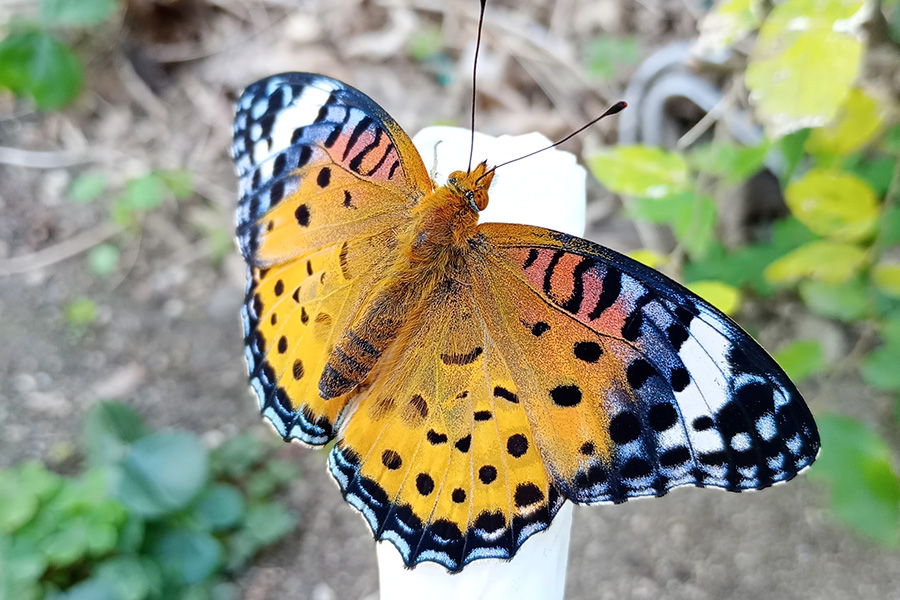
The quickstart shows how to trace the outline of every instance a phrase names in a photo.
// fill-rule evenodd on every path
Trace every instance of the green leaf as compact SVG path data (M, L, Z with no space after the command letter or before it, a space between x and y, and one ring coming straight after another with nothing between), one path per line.
M11 534L15 532L22 526L33 518L37 512L40 504L38 494L20 487L18 474L14 471L8 471L0 474L0 534Z
M704 281L696 281L688 283L686 287L693 292L713 305L727 315L734 315L737 311L740 305L742 299L740 291L736 288L721 281L709 280Z
M59 567L65 567L71 565L85 556L88 550L88 527L85 518L73 518L63 524L60 530L50 535L43 543L43 551L49 565Z
M112 524L89 519L87 535L87 553L93 556L103 556L107 554L116 547L118 540L118 531Z
M99 24L109 18L118 8L118 0L40 0L40 12L42 20L47 24L53 26L87 26Z
M299 472L295 464L286 461L269 459L260 470L251 474L247 481L246 487L248 496L255 500L261 500L271 497L280 486L289 484L296 481L299 476Z
M806 157L805 148L805 144L811 134L812 129L804 128L788 134L777 141L776 146L777 150L780 151L785 161L785 167L780 177L781 185L786 185L792 178L801 160Z
M84 418L83 431L83 439L89 463L94 466L111 464L119 460L126 454L129 444L146 435L148 431L140 415L127 405L117 402L102 401L95 405Z
M212 472L218 475L224 475L236 478L245 476L252 466L262 459L265 451L262 442L249 433L242 433L230 439L220 446L212 451L210 457L210 463Z
M847 157L843 162L843 170L854 175L868 184L879 198L886 194L892 180L897 159L893 157L865 154L857 154Z
M61 108L76 98L83 85L83 74L81 64L70 48L39 30L12 35L0 42L0 87L8 88L17 95L31 95L40 109L55 110Z
M43 596L38 583L47 566L46 561L37 548L34 540L19 536L11 538L0 534L0 598L8 598L12 600L40 600Z
M657 147L636 145L632 146L618 146L606 149L588 159L588 163L594 175L602 184L615 193L652 198L660 198L684 192L690 191L690 180L687 164L682 156Z
M790 183L785 191L785 199L793 215L814 232L824 237L847 242L860 241L870 236L875 229L879 215L878 202L872 189L864 182L852 175L842 172L817 169L812 169L801 178Z
M890 452L884 441L862 423L850 418L834 415L818 415L816 419L822 443L821 453L809 474L810 479L825 483L830 487L832 508L839 518L876 541L887 546L896 546L900 541L898 526L900 519L900 483L891 465Z
M51 497L57 493L63 482L63 478L55 473L48 470L43 464L36 460L26 460L18 465L15 471L17 484L21 490L35 494L41 502L47 502Z
M830 284L819 281L811 280L800 282L799 291L802 300L811 311L822 316L838 319L847 322L854 322L865 318L869 312L869 298L867 284L861 277L856 277L842 283Z
M119 470L116 491L117 497L131 510L144 517L156 518L184 508L198 493L206 483L208 476L208 458L207 451L195 436L178 432L156 432L136 441L123 461Z
M884 151L889 152L896 155L900 155L900 124L897 124L887 130L882 138L881 147ZM900 3L898 3L897 15L900 15Z
M715 240L716 210L714 201L710 197L703 195L697 195L692 198L691 206L683 210L677 215L672 226L676 238L693 260L702 259L707 253L711 245Z
M76 584L55 600L120 600L116 586L113 582L95 577L91 577L83 582Z
M278 540L296 527L296 516L281 505L274 503L252 505L249 510L243 526L233 535L228 540L228 569L233 570L243 567L259 549Z
M609 79L615 76L618 69L637 64L640 59L640 49L638 40L634 37L619 37L601 36L590 41L585 51L586 55L588 76L598 79Z
M145 532L145 521L133 513L128 515L127 518L120 531L117 545L117 549L123 553L134 553L139 550L144 540Z
M764 275L767 280L774 283L790 283L809 278L832 284L838 284L849 280L866 262L866 254L864 250L852 244L824 241L814 241L794 250L771 264L764 270Z
M238 523L243 516L245 508L243 496L234 486L227 484L217 484L209 487L200 495L193 508L193 514L198 523L215 531L228 529Z
M877 239L879 247L885 247L900 244L900 206L889 206L883 213L880 225L880 232Z
M97 565L94 570L94 577L112 584L116 590L118 600L143 600L149 596L151 588L151 581L143 562L135 557L121 556L109 559Z
M670 225L676 238L694 259L700 259L706 254L715 239L715 229L716 211L714 202L707 196L689 192L660 198L635 198L627 203L627 212L631 218L660 224L664 223Z
M77 326L84 326L93 322L96 316L96 305L91 299L82 297L74 300L66 305L64 311L65 319L70 325Z
M900 347L888 344L876 349L864 358L861 365L861 374L864 381L869 385L879 390L892 391L900 391L900 368L898 368L898 356L900 356Z
M411 37L408 44L408 48L411 58L420 61L424 61L442 52L444 47L444 41L443 34L439 28L433 27L425 27L415 32Z
M89 251L87 256L88 268L92 275L99 277L106 277L113 273L118 265L120 257L120 253L117 247L108 243L103 243L94 247Z
M857 74L863 47L859 25L849 19L864 8L865 0L786 0L773 8L760 30L747 67L745 82L755 105L757 118L763 123L769 137L776 138L802 128L822 126L832 121L848 96Z
M129 222L136 213L156 208L162 204L167 188L165 181L156 173L150 173L144 176L130 180L127 184L125 190L113 206L113 217L116 222L123 223Z
M690 153L689 160L692 167L699 172L721 176L728 184L737 184L749 178L761 169L770 146L767 140L756 146L745 147L719 142L715 142L699 146Z
M106 190L106 178L102 173L94 172L85 172L78 176L71 185L68 193L73 202L80 203L88 203L98 198Z
M814 129L806 143L806 151L817 156L827 156L832 155L845 156L857 151L870 142L879 133L882 123L879 113L879 107L875 99L859 88L854 88L848 95L835 120L824 127Z
M789 377L795 382L803 381L813 374L820 372L825 368L824 355L820 343L813 339L800 339L792 342L773 355L775 359Z
M183 530L170 530L163 534L153 548L153 553L161 563L165 571L177 577L185 583L192 584L203 581L212 575L221 562L222 558L222 547L218 540L206 533Z
M798 221L790 216L773 224L771 241L745 246L729 254L719 245L712 243L705 257L701 260L688 263L684 269L684 276L687 281L710 280L721 280L737 288L749 285L760 295L771 295L776 287L763 278L764 269L776 259L805 243L816 239L814 235Z
M190 171L184 170L169 170L165 171L158 171L157 174L174 197L178 199L190 198L193 194L194 190L193 183L193 175Z
M295 529L297 522L297 518L295 514L287 509L283 505L276 503L265 503L252 506L248 509L244 525L242 529L263 545L268 545L278 540Z
M900 264L893 262L882 262L874 266L872 273L872 279L874 284L882 293L895 298L900 298Z

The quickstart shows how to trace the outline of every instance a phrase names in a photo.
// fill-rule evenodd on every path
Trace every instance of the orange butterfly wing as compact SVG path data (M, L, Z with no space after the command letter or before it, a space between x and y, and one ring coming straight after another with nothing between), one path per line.
M288 73L263 80L248 87L237 103L232 151L240 181L240 197L237 213L237 242L250 267L243 311L247 359L261 408L282 436L320 445L331 439L334 425L346 406L346 398L326 401L319 397L316 383L330 353L366 293L390 266L396 253L397 238L410 224L410 210L432 187L425 167L407 135L380 107L355 89L333 79L314 74Z
M451 280L422 310L419 319L409 324L416 337L410 344L397 344L373 372L372 384L363 391L357 407L341 428L338 441L329 458L330 467L348 501L364 514L377 538L390 540L399 548L408 565L431 559L455 571L478 557L510 558L528 536L547 527L563 501L545 468L527 416L516 394L516 378L496 338L485 328L485 317L468 282Z
M487 328L517 351L507 357L518 362L520 393L548 469L564 496L579 502L622 502L634 496L659 495L678 485L717 486L733 491L762 488L790 479L814 461L820 444L814 421L799 392L772 358L731 319L675 282L637 262L587 240L535 227L503 224L479 225L486 249L488 276L475 290L486 306L496 306L497 320Z

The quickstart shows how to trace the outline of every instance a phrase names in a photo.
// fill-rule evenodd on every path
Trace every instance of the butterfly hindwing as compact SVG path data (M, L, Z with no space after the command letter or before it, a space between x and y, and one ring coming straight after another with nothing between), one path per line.
M469 287L451 279L413 321L416 344L397 345L395 353L384 360L373 375L372 384L363 391L355 412L345 421L330 457L330 467L348 501L363 513L377 538L393 542L409 566L429 559L455 571L479 557L510 558L530 535L547 527L563 501L546 470L535 443L527 417L516 397L514 379L495 341L488 336Z
M380 107L359 91L336 80L316 74L290 73L267 78L248 87L237 103L232 151L240 180L240 199L237 212L237 241L250 267L244 308L245 348L253 386L263 411L284 438L296 438L311 444L323 444L332 438L334 425L346 406L347 397L326 401L318 394L318 382L329 354L367 293L390 267L397 252L397 238L410 224L410 208L432 188L426 169L407 135Z
M377 230L409 224L409 210L421 196L433 189L426 169L408 136L384 110L357 89L325 76L306 73L286 73L261 80L248 87L237 102L232 153L240 180L237 225L238 243L245 258L253 265L267 266Z
M770 356L729 318L678 284L628 258L586 240L534 227L487 223L479 227L491 273L490 285L479 288L485 303L492 302L506 318L506 334L522 366L516 373L546 373L543 384L532 388L526 406L534 431L553 433L536 439L552 474L566 496L578 502L620 502L636 496L659 495L678 485L716 486L735 491L761 488L790 479L814 460L820 444L813 419L794 386ZM560 359L568 362L569 369L556 368Z

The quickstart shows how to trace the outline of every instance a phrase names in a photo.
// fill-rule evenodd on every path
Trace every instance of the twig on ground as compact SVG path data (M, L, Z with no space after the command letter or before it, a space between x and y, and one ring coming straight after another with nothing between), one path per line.
M0 276L6 276L28 272L38 269L47 267L77 255L99 244L123 231L121 227L112 223L105 222L89 230L85 231L59 243L30 254L19 256L4 260L0 260Z

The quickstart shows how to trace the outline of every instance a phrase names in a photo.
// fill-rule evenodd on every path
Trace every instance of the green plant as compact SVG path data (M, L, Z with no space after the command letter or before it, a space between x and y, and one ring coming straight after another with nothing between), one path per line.
M61 476L30 460L0 474L0 597L21 600L136 600L205 598L219 600L238 598L230 577L242 569L258 550L275 542L296 527L296 517L281 504L269 499L279 488L298 477L292 464L268 459L269 449L250 434L242 434L209 452L196 436L182 431L150 431L137 414L124 404L102 402L89 412L84 421L84 439L87 469L79 476Z
M19 20L12 23L6 36L0 43L0 87L6 88L19 96L31 96L40 109L53 110L64 107L77 97L83 85L84 75L81 62L71 47L58 39L71 31L99 24L111 17L118 8L118 0L41 0L39 4L38 17L35 21Z
M848 356L829 362L819 340L805 339L791 342L775 355L796 382L818 375L826 380L857 370L866 386L893 396L898 409L894 419L884 419L876 406L854 406L854 414L869 415L865 421L886 423L878 433L858 419L819 412L817 418L822 436L822 455L811 471L811 478L828 486L835 516L888 547L900 544L900 485L895 464L896 448L891 448L881 435L896 432L900 405L900 129L887 120L893 106L869 88L860 66L865 50L861 28L867 13L863 0L785 0L769 10L754 0L724 0L704 22L699 47L725 48L759 31L745 68L735 73L734 85L745 84L766 138L755 147L740 147L716 127L712 142L681 152L640 145L607 149L587 159L595 175L606 187L623 196L627 214L636 220L669 226L679 246L663 257L659 248L641 250L635 257L649 263L665 264L694 290L727 312L735 310L746 296L798 298L808 312L836 321L857 341ZM780 177L789 216L775 222L760 241L729 249L716 236L717 198L757 172L772 153L779 153L784 168ZM884 16L896 20L896 12Z

